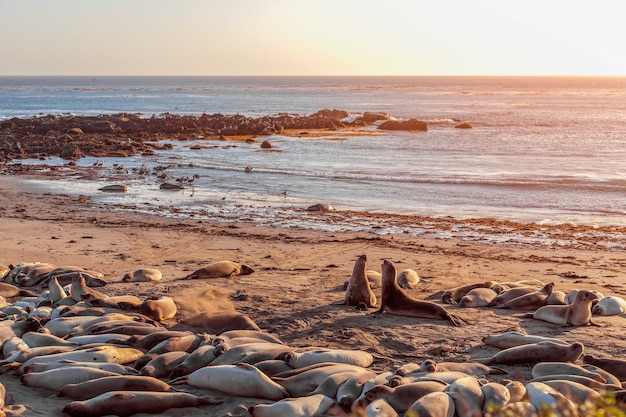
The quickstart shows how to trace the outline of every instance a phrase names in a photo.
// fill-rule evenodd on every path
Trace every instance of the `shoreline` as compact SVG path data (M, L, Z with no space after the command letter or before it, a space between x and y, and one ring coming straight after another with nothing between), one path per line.
M74 164L68 165L6 165L0 165L0 187L8 182L10 187L20 187L32 192L42 192L70 198L75 206L90 210L102 210L162 217L181 221L227 223L246 223L258 227L270 226L275 228L296 229L333 233L350 232L371 234L375 236L405 236L409 238L452 239L467 242L480 242L510 246L588 250L626 251L626 227L611 225L586 225L567 223L550 223L524 222L488 217L457 218L452 216L437 217L405 214L347 210L337 210L321 212L308 212L305 206L291 205L287 207L271 206L251 209L239 203L227 208L217 201L199 201L194 204L185 203L179 204L176 200L166 201L172 194L167 191L156 192L164 199L151 202L149 198L133 203L106 201L107 197L113 197L117 193L103 193L94 186L87 192L59 190L54 188L54 181L58 179L113 183L118 182L123 183L129 178L112 176L101 167L81 167ZM139 194L146 193L149 186L133 188ZM210 203L219 204L211 210L207 208Z

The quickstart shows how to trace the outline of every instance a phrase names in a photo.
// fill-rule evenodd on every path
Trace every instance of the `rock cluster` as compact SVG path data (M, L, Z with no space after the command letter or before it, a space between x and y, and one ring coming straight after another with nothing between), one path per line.
M124 113L94 116L63 116L51 115L29 118L14 118L0 122L0 162L28 158L45 158L49 156L57 156L70 160L75 160L87 155L97 157L114 156L118 157L138 154L151 155L155 150L170 147L157 143L163 139L219 139L228 136L262 136L280 133L289 129L337 129L372 125L376 122L390 119L388 114L366 112L353 120L345 110L325 109L309 115L281 114L254 118L241 115L205 114L201 116L166 114L149 117L139 114ZM394 130L426 130L425 123L412 119L405 122L392 121Z

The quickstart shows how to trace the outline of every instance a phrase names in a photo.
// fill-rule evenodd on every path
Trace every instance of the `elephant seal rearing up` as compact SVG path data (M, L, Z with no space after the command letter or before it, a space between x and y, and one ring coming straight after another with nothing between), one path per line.
M340 304L349 305L358 305L363 303L368 307L375 307L377 303L376 295L374 293L371 289L366 273L366 262L367 258L365 254L358 257L355 263L352 274L347 287L344 301Z
M396 270L393 264L385 259L382 265L383 284L382 285L382 301L381 306L377 313L386 312L390 314L424 318L441 319L450 321L456 326L464 324L464 320L450 313L443 307L435 303L428 301L421 301L412 297L399 287L396 280Z

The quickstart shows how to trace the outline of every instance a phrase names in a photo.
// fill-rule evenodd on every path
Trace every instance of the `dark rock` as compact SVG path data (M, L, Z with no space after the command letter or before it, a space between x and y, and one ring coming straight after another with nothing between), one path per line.
M390 120L383 123L377 128L383 130L402 131L428 131L427 125L425 122L414 119L410 119L406 121L400 121Z
M455 127L455 128L460 129L470 129L474 127L469 123L462 123L456 126Z
M271 149L272 147L272 146L268 140L266 140L261 143L261 148L264 149Z

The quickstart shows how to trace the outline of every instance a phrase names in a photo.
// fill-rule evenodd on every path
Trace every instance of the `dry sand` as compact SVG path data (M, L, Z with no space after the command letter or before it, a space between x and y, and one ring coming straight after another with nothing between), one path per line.
M537 248L507 243L470 242L457 239L415 238L401 234L380 236L374 233L332 233L308 230L259 227L251 222L222 223L207 219L176 220L127 212L109 212L95 209L88 199L45 193L16 182L9 176L0 176L0 265L38 261L64 265L76 265L103 272L109 282L101 291L111 295L132 293L142 297L167 294L176 300L180 312L170 325L203 309L240 312L248 315L263 329L276 335L288 345L363 349L377 355L373 370L382 371L409 362L430 358L449 361L471 360L492 355L497 350L481 344L482 337L507 331L517 331L584 343L586 352L600 356L621 357L626 350L622 316L594 318L598 326L562 327L519 316L519 311L446 307L471 323L462 327L454 327L444 321L374 314L334 303L343 299L342 283L350 276L356 257L364 252L368 257L368 268L378 270L383 259L391 260L398 269L413 268L423 278L417 289L408 291L415 297L423 299L442 290L463 284L485 280L506 281L534 278L555 283L555 289L565 291L576 288L600 290L604 295L626 295L626 253L586 244L583 249L544 246ZM58 398L49 390L24 387L14 375L3 374L0 380L7 387L8 403L26 405L25 415L59 415L67 400ZM254 274L226 279L183 281L175 280L209 263L218 260L232 260L248 264L256 270ZM224 406L169 410L166 415L184 416L246 414L239 404L250 405L259 401L247 399L230 399ZM155 267L163 272L164 280L156 284L120 283L122 275L139 267ZM505 377L523 379L528 376L529 366L514 366ZM325 216L303 211L302 216Z

